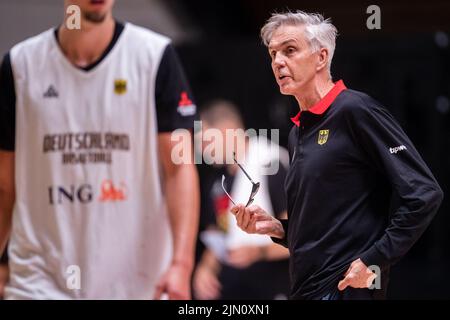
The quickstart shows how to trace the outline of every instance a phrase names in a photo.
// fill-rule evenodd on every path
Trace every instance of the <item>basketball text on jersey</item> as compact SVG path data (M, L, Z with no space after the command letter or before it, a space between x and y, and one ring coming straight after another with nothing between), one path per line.
M98 163L103 163L112 164L112 151L130 151L130 139L128 134L116 133L87 132L73 133L68 133L45 135L43 141L43 153L53 153L57 152L62 154L62 164L75 164Z

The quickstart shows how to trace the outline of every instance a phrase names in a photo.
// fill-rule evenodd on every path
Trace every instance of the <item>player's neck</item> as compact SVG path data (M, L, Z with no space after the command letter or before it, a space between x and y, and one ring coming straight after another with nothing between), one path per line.
M309 109L315 105L333 88L334 84L330 78L328 76L324 77L319 77L312 81L307 85L310 87L303 90L301 95L297 95L295 96L301 110L301 111L305 111Z
M114 34L115 22L112 16L108 16L102 23L96 23L96 24L83 21L82 25L80 30L69 30L63 24L59 30L59 42L63 52L71 63L79 67L85 67L90 65L99 59L110 43Z

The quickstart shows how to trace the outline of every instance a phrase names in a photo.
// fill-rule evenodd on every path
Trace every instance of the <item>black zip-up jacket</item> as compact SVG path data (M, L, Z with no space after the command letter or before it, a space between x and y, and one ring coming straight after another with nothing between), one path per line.
M283 222L287 238L273 240L288 247L290 251L291 299L318 299L337 290L337 286L352 262L359 258L368 266L377 265L382 269L381 290L372 290L368 297L373 298L385 296L389 267L403 256L419 238L434 217L443 198L443 194L437 182L408 137L387 110L376 101L363 93L347 89L340 80L335 86L318 104L308 111L302 112L293 120L296 124L289 134L289 149L291 164L285 183L288 203L288 220Z

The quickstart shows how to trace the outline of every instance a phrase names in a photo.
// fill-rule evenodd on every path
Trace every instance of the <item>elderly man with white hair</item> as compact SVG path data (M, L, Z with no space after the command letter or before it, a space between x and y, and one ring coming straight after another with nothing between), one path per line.
M289 151L291 164L285 183L288 204L288 220L278 220L256 205L248 207L240 204L232 208L239 226L246 232L269 235L275 241L288 247L290 251L291 299L320 299L335 300L358 299L377 299L385 297L390 266L404 256L425 230L438 210L443 197L441 189L425 163L401 127L384 107L366 94L346 88L342 80L333 83L330 70L337 31L330 21L319 15L299 11L272 15L262 29L261 35L270 55L273 72L282 94L295 96L301 110L292 120L294 124L289 136Z

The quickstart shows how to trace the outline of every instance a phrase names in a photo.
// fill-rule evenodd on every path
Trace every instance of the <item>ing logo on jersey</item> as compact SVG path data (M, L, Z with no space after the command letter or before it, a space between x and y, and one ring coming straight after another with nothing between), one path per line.
M126 93L127 91L127 81L123 79L116 79L114 82L114 92L118 95L122 95Z
M126 200L126 193L127 189L124 183L121 183L120 186L114 186L114 185L111 180L107 180L102 183L101 188L101 195L99 199L99 201L103 202L114 201L121 201Z
M59 185L48 186L48 191L49 201L50 205L61 205L77 203L86 204L86 205L97 199L100 203L127 201L128 195L128 189L125 183L115 184L111 180L107 179L102 181L99 192L101 194L97 197L97 192L95 187L88 183L85 183L81 185L72 184L63 186Z
M318 140L318 144L321 145L325 144L327 142L329 134L329 130L320 130L319 133Z

